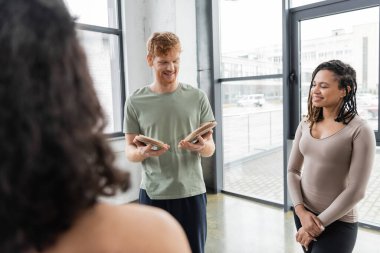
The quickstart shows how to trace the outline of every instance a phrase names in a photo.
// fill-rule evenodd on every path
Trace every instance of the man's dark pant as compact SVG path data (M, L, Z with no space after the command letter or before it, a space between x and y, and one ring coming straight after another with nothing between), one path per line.
M182 226L186 234L190 244L193 253L204 253L204 251L207 233L207 223L206 212L207 198L206 193L190 197L177 199L163 200L154 200L150 199L145 190L140 189L139 199L139 203L160 208L165 210L171 214Z

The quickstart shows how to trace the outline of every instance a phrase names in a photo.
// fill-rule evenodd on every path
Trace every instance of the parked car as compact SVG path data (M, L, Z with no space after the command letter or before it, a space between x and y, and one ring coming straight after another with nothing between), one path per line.
M237 102L237 106L242 106L240 107L247 106L255 106L262 107L266 102L264 95L265 94L253 94L251 95L245 95L240 98Z

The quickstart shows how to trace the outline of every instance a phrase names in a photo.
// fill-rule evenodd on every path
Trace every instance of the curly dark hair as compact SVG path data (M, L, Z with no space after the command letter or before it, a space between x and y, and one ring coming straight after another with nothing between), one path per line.
M356 80L356 72L350 65L343 62L339 60L331 60L322 63L314 70L312 74L312 78L309 90L308 103L308 109L307 122L309 122L310 128L317 122L321 121L323 118L323 108L319 107L314 107L312 104L311 94L311 90L313 86L313 82L316 75L320 70L327 70L332 71L339 82L339 89L345 89L347 95L343 98L343 102L340 109L335 121L340 122L347 124L357 115L356 98L357 83ZM347 88L350 87L350 90Z
M103 132L106 122L89 73L84 52L78 41L73 20L61 0L0 0L0 155L0 252L5 253L26 252L30 250L40 251L52 245L62 233L68 229L82 212L94 206L98 201L99 196L113 195L119 190L126 190L129 185L129 174L116 169L114 165L114 155Z

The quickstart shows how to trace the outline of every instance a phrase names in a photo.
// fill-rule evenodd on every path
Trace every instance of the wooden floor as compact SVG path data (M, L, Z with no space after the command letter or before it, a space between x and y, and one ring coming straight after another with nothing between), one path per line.
M208 232L206 244L206 253L302 253L301 247L294 240L295 231L292 214L291 212L284 213L282 209L265 205L244 199L221 193L217 194L208 194L208 205L207 209L208 221ZM354 253L380 253L380 232L366 229L360 227Z

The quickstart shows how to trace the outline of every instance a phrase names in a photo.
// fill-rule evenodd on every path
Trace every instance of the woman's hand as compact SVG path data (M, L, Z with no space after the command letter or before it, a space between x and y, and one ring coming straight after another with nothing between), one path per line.
M295 207L295 211L301 222L302 228L311 236L315 238L319 236L324 230L324 227L322 223L317 216L310 212L305 209L303 205L298 205Z
M305 230L303 227L301 227L296 234L296 241L300 243L306 250L307 252L310 243L312 240L315 241L317 240L307 232Z

